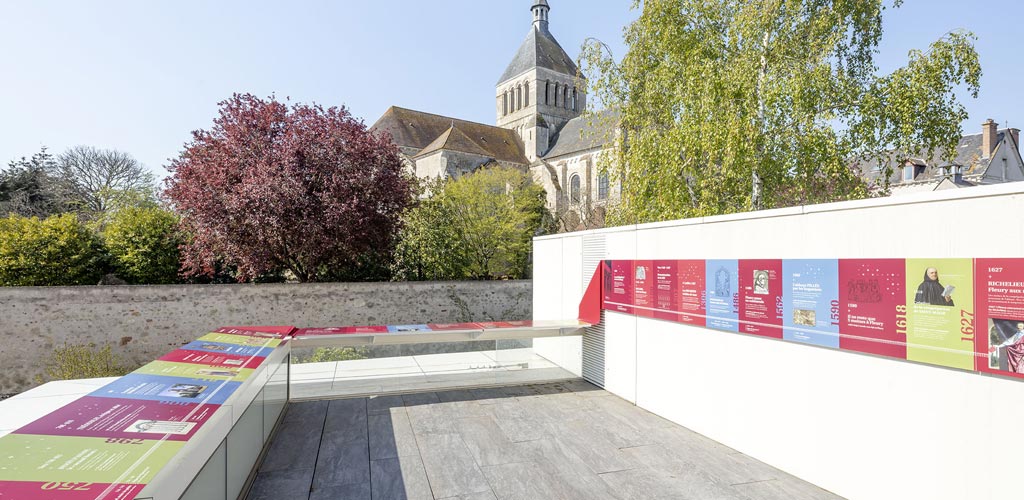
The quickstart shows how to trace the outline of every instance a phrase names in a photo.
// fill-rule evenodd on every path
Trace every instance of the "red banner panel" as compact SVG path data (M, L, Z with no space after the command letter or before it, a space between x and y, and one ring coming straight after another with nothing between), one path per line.
M605 270L604 279L604 309L629 314L634 314L633 302L634 278L633 260L616 260L614 261L604 261Z
M674 309L680 313L676 321L697 326L706 326L706 264L704 260L677 260L676 265L676 273L674 297Z
M634 295L633 302L636 315L640 317L654 317L655 299L655 285L656 279L653 261L649 260L637 260L633 261Z
M887 356L902 359L906 359L906 333L907 329L905 259L839 259L840 343L841 349Z
M975 340L978 370L1024 378L1024 259L975 259L976 329Z

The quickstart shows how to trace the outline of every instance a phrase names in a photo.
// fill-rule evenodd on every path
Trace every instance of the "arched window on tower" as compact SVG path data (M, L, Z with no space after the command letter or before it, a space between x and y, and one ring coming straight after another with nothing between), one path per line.
M578 95L577 88L573 86L572 95L572 109L573 111L577 111L579 110L578 101Z
M574 174L570 179L570 199L571 203L576 204L580 203L581 199L581 180L579 174Z
M503 115L504 116L508 115L509 110L509 106L508 91L504 92L502 97Z
M551 84L550 80L546 80L545 83L545 91L544 104L546 105L550 105Z
M517 85L516 90L516 110L518 110L522 108L522 87Z
M560 85L556 82L554 85L554 92L553 105L558 108L559 102L559 91Z
M524 106L529 107L530 103L530 89L529 82L525 82L524 85Z
M569 108L569 104L568 100L569 100L568 86L563 86L563 94L562 99L563 97L562 103L564 108L568 109Z

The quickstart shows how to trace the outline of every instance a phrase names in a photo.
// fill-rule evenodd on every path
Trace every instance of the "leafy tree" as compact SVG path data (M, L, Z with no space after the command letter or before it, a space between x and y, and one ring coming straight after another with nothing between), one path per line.
M178 218L174 213L160 207L130 207L116 211L102 230L102 238L111 257L113 267L118 276L133 284L165 284L177 282L180 263L179 247L183 242L178 230Z
M80 204L77 208L79 212L94 218L101 218L116 209L131 206L154 206L156 196L154 177L145 167L129 154L115 150L101 149L85 146L77 146L67 150L59 156L59 173L65 187Z
M191 237L184 250L184 271L191 275L211 275L219 264L236 267L239 282L285 268L300 281L321 281L336 269L358 267L368 253L390 251L401 213L412 202L412 182L403 169L400 153L388 137L370 133L362 122L353 118L345 108L297 104L290 107L272 97L266 100L250 95L236 95L222 103L212 129L193 132L193 139L169 168L173 175L167 182L166 194L182 217L182 227Z
M399 245L399 275L408 279L491 279L499 277L520 278L528 275L529 255L532 238L540 228L546 214L543 189L532 182L527 173L507 167L489 167L451 181L434 183L430 186L431 198L423 201L408 214Z
M623 176L623 202L609 216L615 224L707 215L867 196L869 191L850 164L855 158L883 158L892 152L943 151L953 156L966 112L954 91L962 87L976 98L981 72L971 33L953 31L931 44L928 50L910 52L908 65L888 75L879 75L874 60L881 34L885 0L841 1L817 0L634 0L634 8L643 8L638 19L624 30L628 52L619 65L604 45L594 40L584 46L583 58L595 95L607 106L620 109L623 139L606 168ZM760 200L752 196L754 184L761 184Z
M8 168L0 173L0 215L15 214L27 217L45 217L66 211L68 207L68 198L59 179L58 166L53 156L44 147L29 159L23 158L10 162Z
M5 286L95 285L105 273L105 256L100 242L96 235L73 214L54 215L42 220L36 217L29 218L13 215L0 220L0 285Z

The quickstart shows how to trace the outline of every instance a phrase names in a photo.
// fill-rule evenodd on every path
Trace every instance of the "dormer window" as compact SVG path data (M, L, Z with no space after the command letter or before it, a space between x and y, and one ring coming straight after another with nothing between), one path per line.
M903 169L903 180L906 182L910 182L914 180L915 172L915 166L911 164L912 165L905 165Z

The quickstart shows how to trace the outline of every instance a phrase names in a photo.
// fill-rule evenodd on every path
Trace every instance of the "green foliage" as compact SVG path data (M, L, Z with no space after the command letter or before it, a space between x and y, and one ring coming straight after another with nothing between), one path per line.
M0 220L0 286L46 286L69 285L95 285L105 273L105 256L99 239L72 213L47 218L43 220L12 215Z
M55 348L51 356L45 363L45 373L49 380L67 380L119 376L123 376L135 370L130 364L112 351L109 345L98 349L93 345L70 345L65 342L63 346Z
M366 359L366 348L361 348L343 347L339 348L331 347L322 347L315 350L312 354L307 357L296 357L295 363L313 363Z
M531 242L541 225L545 215L543 189L532 182L526 173L506 167L489 167L451 181L430 183L427 189L432 195L406 214L396 254L396 277L411 280L439 280L517 278L528 276Z
M116 211L102 230L102 237L112 260L112 264L118 276L132 284L167 284L177 282L180 263L179 247L183 242L178 230L178 217L174 213L156 206L136 206Z
M960 88L977 97L981 72L971 33L953 32L932 44L928 52L912 52L907 66L887 75L878 75L874 58L881 35L884 0L841 2L811 0L634 0L634 8L642 8L641 16L624 31L629 51L619 65L601 42L590 42L583 48L584 71L591 75L592 94L607 107L618 109L623 141L602 167L623 179L622 201L609 215L610 223L634 223L865 197L870 191L850 165L858 159L880 159L943 150L948 158L955 154L966 112L954 93ZM764 184L760 201L751 196L755 177Z

